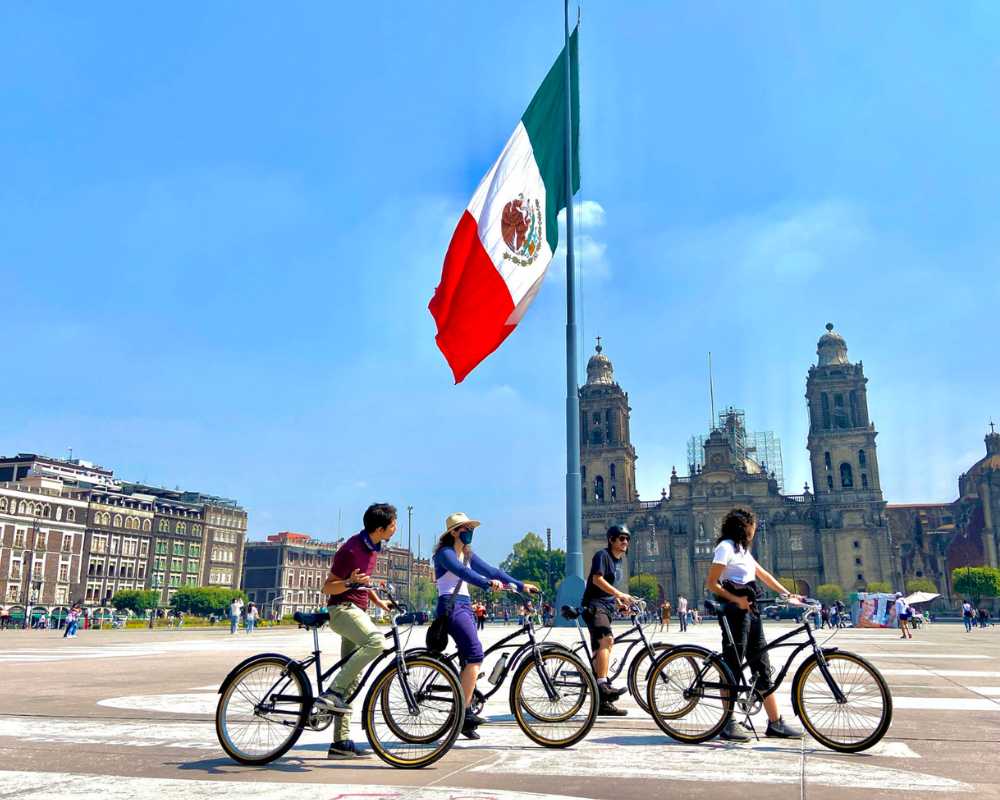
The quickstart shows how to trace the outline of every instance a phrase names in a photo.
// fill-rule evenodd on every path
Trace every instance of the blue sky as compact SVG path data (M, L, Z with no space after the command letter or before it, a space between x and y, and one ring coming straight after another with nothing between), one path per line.
M84 9L48 4L4 4L0 12L0 273L8 314L0 452L75 453L126 477L236 497L248 507L252 536L291 528L326 538L357 529L363 508L374 499L410 506L425 549L448 513L460 509L483 520L479 551L499 560L525 531L553 527L555 542L564 542L564 272L557 264L517 332L458 388L433 342L434 324L427 310L453 226L561 47L561 3L496 4L421 2L347 5L228 3L158 6L112 3ZM824 324L832 320L866 370L885 495L890 502L953 500L958 473L979 458L988 419L1000 417L995 317L1000 287L1000 164L996 144L1000 121L1000 7L993 4L873 4L585 3L581 45L583 360L598 333L630 398L640 495L655 498L674 463L683 468L687 438L708 427L706 353L713 351L717 401L746 408L752 428L774 430L782 439L787 486L798 491L808 475L804 381Z

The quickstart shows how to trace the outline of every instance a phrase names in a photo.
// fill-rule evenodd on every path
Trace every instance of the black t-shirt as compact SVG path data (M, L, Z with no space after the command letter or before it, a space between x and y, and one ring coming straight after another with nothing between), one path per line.
M592 603L596 602L600 603L613 611L616 603L613 595L601 589L594 584L593 579L595 575L601 575L612 587L622 580L622 559L615 559L606 547L594 554L582 601L582 606L586 608Z

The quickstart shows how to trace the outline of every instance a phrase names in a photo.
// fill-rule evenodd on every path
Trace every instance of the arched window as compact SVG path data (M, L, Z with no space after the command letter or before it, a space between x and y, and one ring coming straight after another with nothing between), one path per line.
M594 484L595 502L600 503L604 503L604 480L602 476L596 476Z
M150 531L151 529L151 523L149 519L144 519L142 523L142 530L146 531Z
M866 455L864 450L860 449L858 452L858 459L859 467L865 470L866 466Z
M27 512L27 508L26 504L23 500L18 503L18 514L24 514Z
M67 521L75 521L75 515L76 517L75 509L69 508L66 513L66 517Z
M616 495L616 487L613 482L610 487L610 501L615 502L617 498Z
M47 503L42 509L42 516L45 518L51 518L51 508Z
M160 519L158 526L158 532L168 532L169 527L168 523L166 519Z
M0 511L7 511L8 503L7 499L5 498L0 498Z
M613 483L616 479L616 468L614 463L611 463L609 472L610 476L610 479Z
M866 490L869 488L868 477L866 473L862 473L861 475L862 489Z
M121 515L116 514L114 517L114 527L118 528L122 527L122 523L123 521Z
M832 465L831 456L828 451L824 453L824 460L825 466L828 471L832 469Z
M853 471L851 465L845 462L840 465L840 480L842 488L853 488Z
M832 490L834 488L833 485L833 476L831 475L827 475L827 485L828 489Z
M823 429L831 429L831 424L830 409L828 395L824 392L821 396L821 402L822 424Z

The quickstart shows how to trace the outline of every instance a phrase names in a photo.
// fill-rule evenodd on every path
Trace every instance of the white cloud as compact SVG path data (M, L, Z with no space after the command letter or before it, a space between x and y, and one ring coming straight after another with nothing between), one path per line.
M792 209L773 209L759 214L737 217L688 233L668 237L668 252L685 267L704 266L713 269L734 270L752 278L770 277L782 282L801 282L842 263L865 248L873 234L861 209L840 200L828 200L814 205Z
M610 265L606 257L607 244L592 233L595 229L604 227L605 221L605 210L597 201L585 200L574 204L575 240L575 252L577 271L583 278L605 280L611 277ZM566 239L565 210L559 213L559 244L548 273L556 280L565 282Z

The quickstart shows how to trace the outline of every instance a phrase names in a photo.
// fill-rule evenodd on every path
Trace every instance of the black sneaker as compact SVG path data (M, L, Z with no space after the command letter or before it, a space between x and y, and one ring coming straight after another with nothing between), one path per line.
M489 720L476 714L472 710L467 708L465 712L465 725L478 726L484 724Z
M327 757L329 759L354 759L367 757L369 754L367 750L357 745L351 740L344 740L342 741L334 741L330 746Z
M607 701L612 703L618 700L627 692L627 688L615 688L609 683L603 683L598 685L603 698Z
M598 716L607 716L622 717L627 716L628 711L624 709L620 709L615 706L611 700L607 699L600 703L598 711Z
M332 690L328 690L323 692L315 698L315 703L330 711L339 714L348 713L352 711L351 707L338 692Z
M753 739L753 734L741 723L734 719L730 719L721 733L720 738L727 741L747 742Z
M467 739L474 740L478 740L481 738L476 729L477 725L466 722L461 731L462 736Z
M803 737L803 731L794 725L786 722L780 717L775 721L769 721L765 735L771 737L793 739L799 739Z

